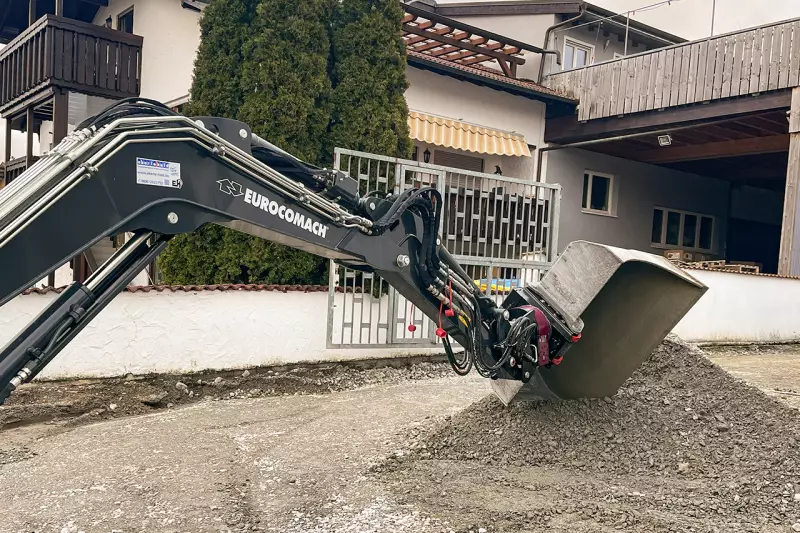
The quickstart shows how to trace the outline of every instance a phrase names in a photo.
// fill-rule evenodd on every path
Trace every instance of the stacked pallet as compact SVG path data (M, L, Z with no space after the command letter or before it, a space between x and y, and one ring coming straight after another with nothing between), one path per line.
M759 274L763 265L753 262L728 262L724 260L716 260L712 261L698 261L694 262L672 261L679 266L691 268L702 268L708 270L712 270L729 272Z

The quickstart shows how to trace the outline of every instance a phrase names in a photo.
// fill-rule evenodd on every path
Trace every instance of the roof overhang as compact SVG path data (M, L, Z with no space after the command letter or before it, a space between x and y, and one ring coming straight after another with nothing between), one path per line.
M574 111L577 101L548 91L535 83L512 79L493 75L475 68L462 67L461 65L444 62L434 61L420 54L408 53L407 60L409 66L447 76L464 81L534 100L542 101L547 104L569 106L569 110Z

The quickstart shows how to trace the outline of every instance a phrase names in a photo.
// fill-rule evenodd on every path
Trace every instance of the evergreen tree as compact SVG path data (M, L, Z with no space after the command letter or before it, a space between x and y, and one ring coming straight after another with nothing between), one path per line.
M186 114L196 116L216 116L235 119L244 100L241 84L242 47L252 36L251 22L255 14L259 0L214 0L204 10L200 21L201 39L195 60L192 84L190 91L190 101L187 106Z
M316 164L331 158L326 152L326 139L330 116L329 98L331 85L328 73L328 64L330 53L329 22L333 12L333 0L261 0L253 25L253 38L245 44L244 61L242 67L242 85L245 96L238 118L250 125L255 133L303 160Z
M326 137L330 120L328 63L330 54L329 25L333 5L330 0L215 0L207 9L201 25L204 40L198 52L190 113L195 115L204 114L234 118L249 124L255 133L308 162L320 164L327 149ZM318 284L327 282L327 261L313 255L214 225L208 225L191 234L176 237L162 255L160 265L165 283L289 283Z
M402 8L398 0L342 0L335 19L333 45L334 56L332 106L333 115L332 130L332 143L337 147L358 150L391 156L409 158L412 148L408 126L408 109L404 94L408 86L406 75L406 51L401 35Z

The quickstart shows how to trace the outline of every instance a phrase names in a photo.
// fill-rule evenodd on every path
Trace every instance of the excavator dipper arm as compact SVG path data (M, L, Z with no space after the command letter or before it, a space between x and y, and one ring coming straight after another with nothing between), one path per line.
M214 223L322 256L353 268L378 274L426 315L441 325L437 330L455 372L466 375L473 367L482 375L501 383L516 382L546 389L539 373L560 363L565 351L579 339L583 324L574 310L548 292L529 287L517 291L500 306L483 294L437 239L443 202L435 188L412 189L384 197L359 195L358 183L344 173L311 166L257 136L242 122L212 117L184 117L158 103L142 99L122 100L81 124L57 146L0 192L0 306L103 238L130 231L134 236L83 283L73 283L0 352L0 404L18 387L35 377L77 334L163 250L174 235L195 231L204 224ZM506 385L500 398L507 402L514 394ZM456 354L449 341L452 337L464 350Z

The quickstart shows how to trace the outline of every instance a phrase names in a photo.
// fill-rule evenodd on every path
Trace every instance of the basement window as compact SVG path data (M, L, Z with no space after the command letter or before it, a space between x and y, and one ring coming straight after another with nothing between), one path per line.
M715 222L715 217L708 215L659 207L655 207L653 213L651 236L651 242L654 247L665 248L674 247L694 251L711 252L713 247L713 238Z
M603 174L595 172L587 172L584 174L582 200L582 211L586 213L608 215L612 215L612 195L614 176L609 174Z

